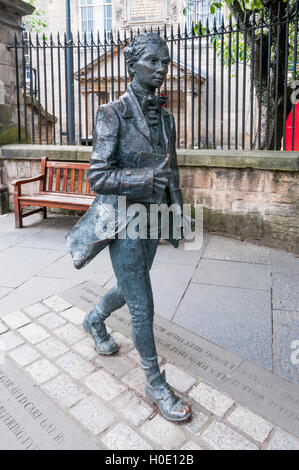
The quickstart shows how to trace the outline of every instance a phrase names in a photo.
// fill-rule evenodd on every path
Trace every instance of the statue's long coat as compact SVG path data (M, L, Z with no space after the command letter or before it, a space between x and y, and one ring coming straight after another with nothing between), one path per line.
M97 112L93 141L93 149L87 177L90 182L92 190L97 193L95 200L87 212L79 221L68 235L66 241L74 261L75 267L80 268L84 266L114 238L114 233L99 239L99 235L95 233L95 227L100 217L109 219L110 215L102 204L110 204L117 211L118 195L126 196L128 203L141 203L154 197L153 187L154 179L154 171L149 160L147 168L138 168L138 159L141 151L155 153L150 131L143 112L135 95L129 85L127 92L116 101L100 106ZM176 139L174 119L170 111L163 107L161 111L162 131L170 161L171 174L168 186L168 205L177 204L182 208L182 195L179 186L179 178L175 143ZM178 240L170 236L169 241L177 248ZM117 232L123 227L117 227Z

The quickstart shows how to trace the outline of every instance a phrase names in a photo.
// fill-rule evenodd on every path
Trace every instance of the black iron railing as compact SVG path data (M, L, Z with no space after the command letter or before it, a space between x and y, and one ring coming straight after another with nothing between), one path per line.
M295 10L291 11L289 5L266 17L263 13L253 11L249 18L222 20L220 26L194 25L191 32L172 27L166 27L157 33L164 36L169 48L171 60L167 79L159 92L169 97L167 107L171 109L175 117L177 129L177 146L182 148L261 149L293 150L299 148L299 117L296 121L299 110L296 106L296 91L299 87L298 46L298 1ZM91 35L90 39L80 37L79 33L68 42L65 37L49 35L15 38L14 48L17 73L16 79L19 127L19 140L34 143L91 145L96 112L99 105L116 99L126 90L129 80L123 52L124 48L138 31L124 32L100 38L99 34ZM73 71L67 68L67 54L72 55ZM74 128L74 138L70 138L69 129Z

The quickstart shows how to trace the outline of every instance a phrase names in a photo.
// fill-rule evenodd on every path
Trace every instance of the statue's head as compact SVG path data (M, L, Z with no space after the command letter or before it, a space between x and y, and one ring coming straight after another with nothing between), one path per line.
M149 32L137 35L124 50L129 72L131 79L135 77L148 90L153 91L157 88L161 87L166 77L170 60L168 47L164 39L155 33Z

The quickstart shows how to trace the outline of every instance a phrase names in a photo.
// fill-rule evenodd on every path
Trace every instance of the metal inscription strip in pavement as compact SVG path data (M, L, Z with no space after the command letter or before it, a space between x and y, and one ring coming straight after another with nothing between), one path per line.
M256 412L299 437L299 387L288 382L258 366L174 324L155 314L154 328L158 353L162 355L172 362L188 370L194 375L210 383L224 392L228 393L242 404L249 407ZM86 282L68 289L60 295L87 312L97 303L107 290L90 281ZM130 337L131 333L129 313L125 307L112 314L107 321L109 327Z
M79 426L53 403L42 391L35 387L32 381L7 358L5 364L0 366L0 450L8 449L15 450L101 450L97 443L81 430Z

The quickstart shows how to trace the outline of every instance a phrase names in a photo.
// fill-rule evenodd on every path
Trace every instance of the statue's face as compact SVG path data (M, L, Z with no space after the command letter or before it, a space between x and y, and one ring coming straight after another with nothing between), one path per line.
M162 46L158 44L154 43L149 43L138 60L130 65L132 70L139 81L144 87L152 91L157 88L161 87L166 77L170 60L168 48L167 46Z

